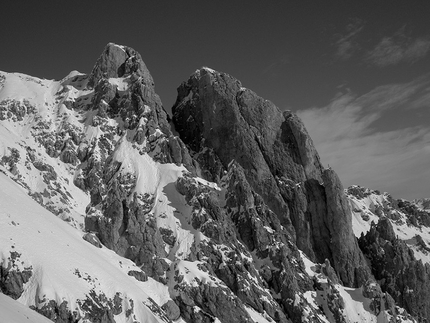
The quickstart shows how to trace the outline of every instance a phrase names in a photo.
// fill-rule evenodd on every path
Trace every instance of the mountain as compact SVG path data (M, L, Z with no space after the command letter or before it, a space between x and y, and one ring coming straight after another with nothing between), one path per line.
M414 201L394 200L388 195L358 187L344 189L334 170L324 168L303 123L293 112L280 110L271 102L260 97L231 76L205 67L198 69L178 87L178 97L169 117L155 91L154 82L139 53L128 47L110 43L105 48L89 75L73 71L61 81L44 80L22 74L0 72L0 291L12 299L0 298L0 308L8 308L8 319L0 317L0 322L22 322L22 304L33 309L34 321L43 319L36 312L55 322L423 322L429 317L429 213L427 200Z

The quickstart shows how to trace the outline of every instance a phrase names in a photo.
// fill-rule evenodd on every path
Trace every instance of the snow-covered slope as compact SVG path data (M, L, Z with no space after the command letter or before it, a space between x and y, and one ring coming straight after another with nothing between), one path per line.
M162 322L148 307L154 301L160 305L164 304L169 299L167 287L150 279L144 283L127 274L132 271L141 271L134 263L117 255L112 251L106 248L99 249L82 239L83 234L61 220L31 199L24 191L5 175L0 173L0 238L2 266L16 273L29 272L28 280L23 287L23 292L18 301L23 304L41 309L49 305L48 301L53 300L59 304L66 302L68 307L79 317L84 317L89 312L93 302L119 309L114 315L117 322L131 322L137 320L141 322Z
M172 303L171 297L180 294L177 288L177 277L183 277L182 285L199 286L200 281L215 281L214 285L227 289L224 283L200 268L201 262L187 261L194 243L210 240L190 224L192 208L174 186L177 180L187 172L184 166L156 162L150 155L142 150L148 141L163 140L163 134L159 129L139 146L131 142L138 131L125 128L121 118L100 120L100 112L89 107L95 101L94 90L87 89L88 76L73 71L61 81L47 81L21 74L1 72L0 99L0 151L2 155L0 165L0 257L2 268L7 269L3 277L9 294L21 303L34 308L55 321L60 314L71 319L97 320L104 315L117 322L143 322L170 321L165 312L176 310L160 306ZM91 206L90 194L80 180L85 167L91 169L85 156L79 156L79 152L91 152L92 163L98 162L113 168L115 178L132 180L133 184L128 194L131 203L137 197L144 208L148 206L145 201L154 201L149 204L149 216L157 221L157 226L171 233L169 238L177 242L173 245L165 244L166 257L163 261L171 268L164 278L165 284L155 281L133 262L104 247L100 249L84 240L83 237L99 245L97 236L83 232L85 215L104 217L100 206ZM194 179L187 175L186 182L199 187L221 192L217 185L198 178ZM129 81L125 78L109 78L109 83L120 91L127 91ZM268 322L261 314L248 307L248 314L259 322ZM19 286L13 286L16 280L8 277L18 277ZM142 118L139 124L143 126L148 119ZM103 142L105 146L99 144L105 137L110 139ZM150 108L146 106L144 113L150 113Z
M0 72L0 125L0 135L2 139L0 145L1 158L0 163L8 171L12 173L16 181L22 184L37 201L76 227L83 228L83 217L89 198L85 193L73 184L73 180L78 170L74 167L77 163L77 157L69 154L70 148L77 144L78 136L83 133L88 139L92 134L92 127L85 126L83 121L91 111L79 111L67 109L66 104L71 104L78 97L82 100L87 101L91 99L92 91L83 89L87 76L74 72L61 81L44 80L22 74Z
M26 306L18 302L7 296L0 293L0 323L51 323L52 321L32 310Z
M393 199L390 194L381 192L358 186L352 186L345 190L350 200L353 213L353 228L355 234L358 238L370 230L372 221L377 224L381 217L385 217L389 218L398 239L402 240L413 250L415 258L420 259L425 263L430 263L430 212L426 207L425 200L410 201Z
M52 300L59 304L65 303L69 309L80 317L86 317L89 304L101 301L106 308L116 307L118 299L121 309L115 316L116 321L138 320L142 322L158 320L145 304L157 312L159 316L162 311L159 307L169 300L168 286L159 283L150 278L145 282L140 282L128 273L135 272L146 277L145 273L133 263L106 248L99 249L82 240L85 210L90 202L89 194L75 185L83 170L77 166L77 156L67 156L67 145L87 148L106 133L93 123L97 117L93 110L84 108L92 100L93 90L86 90L87 76L74 71L60 82L44 80L20 74L1 72L0 98L1 118L0 126L1 176L1 257L3 267L19 272L27 271L32 275L24 287L19 302L43 310ZM179 262L187 256L195 234L181 227L180 220L172 213L186 204L183 197L174 189L167 189L175 203L169 200L163 190L185 172L185 168L156 162L146 154L140 154L131 147L127 139L131 134L125 133L121 135L114 135L112 139L116 143L111 162L123 164L119 172L126 175L134 176L138 179L132 194L144 195L148 194L157 198L153 212L161 226L171 230L180 242L172 254L172 260L179 254ZM116 78L111 81L123 91L128 85L123 79ZM120 122L111 119L104 126L109 129L117 127ZM104 155L96 145L92 150L95 156ZM61 221L46 209L53 212L66 222ZM66 221L77 229L67 226ZM144 291L151 293L149 299ZM78 109L69 108L74 104Z

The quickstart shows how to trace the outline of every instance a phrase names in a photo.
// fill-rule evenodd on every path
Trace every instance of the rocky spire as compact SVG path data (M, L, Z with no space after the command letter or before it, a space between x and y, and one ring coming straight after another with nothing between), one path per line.
M122 162L116 161L114 157L115 153L123 145L130 147L141 155L149 155L155 162L183 164L191 168L191 159L185 146L179 138L172 133L167 115L155 90L152 77L138 52L129 47L109 43L97 61L89 77L89 86L95 88L91 104L91 110L97 110L97 114L93 119L93 124L105 133L105 137L87 144L100 147L101 153L81 153L83 165L80 187L90 193L91 200L85 221L85 230L97 232L102 243L121 255L129 258L143 266L148 274L156 278L160 273L160 258L166 256L161 235L153 219L146 222L142 220L153 207L144 208L140 204L151 205L154 198L149 196L139 197L132 192L137 183L138 174L121 169ZM121 120L116 129L111 127L112 120ZM149 260L142 260L150 253ZM103 209L102 216L97 211Z
M145 85L154 87L154 82L140 54L132 48L112 43L108 43L104 49L101 55L98 59L90 75L89 84L90 87L97 85L98 81L103 78L111 78L124 77L134 73L139 76L143 77Z
M282 112L271 102L260 97L250 90L243 87L239 81L225 73L219 73L207 68L200 68L178 88L178 97L173 109L173 122L182 139L193 153L201 168L201 175L210 180L219 182L233 160L243 168L247 180L254 191L263 198L264 202L276 215L289 234L296 242L298 247L314 260L320 262L329 259L345 284L352 286L362 284L368 275L368 270L351 228L351 212L339 180L333 171L323 169L320 159L302 122L296 115L288 111Z

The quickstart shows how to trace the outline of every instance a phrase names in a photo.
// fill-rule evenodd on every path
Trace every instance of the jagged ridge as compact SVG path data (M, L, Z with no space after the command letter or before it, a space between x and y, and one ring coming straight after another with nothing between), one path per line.
M322 168L319 157L304 126L297 116L288 111L283 113L269 101L260 98L253 92L242 87L239 81L226 74L216 72L203 68L195 72L187 82L182 84L178 91L178 98L173 110L173 120L176 129L202 166L202 175L219 182L222 172L228 170L228 166L233 160L243 169L245 176L255 193L261 196L264 202L277 217L289 233L292 241L314 261L323 262L327 258L333 263L343 282L349 286L359 286L368 279L365 263L352 232L349 206L344 195L342 186L334 171ZM252 244L248 242L248 247L252 248Z

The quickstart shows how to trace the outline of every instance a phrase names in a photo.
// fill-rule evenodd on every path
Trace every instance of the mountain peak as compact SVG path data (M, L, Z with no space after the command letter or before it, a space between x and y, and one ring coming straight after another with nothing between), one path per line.
M102 53L98 59L90 75L89 86L92 87L96 86L98 82L101 78L112 78L125 77L134 74L138 77L142 77L147 85L153 86L154 84L153 80L141 56L137 51L130 47L112 43L108 43L105 47Z
M198 74L202 72L203 71L209 72L209 73L213 74L218 73L219 75L219 72L213 69L206 66L205 66L201 67L202 68L196 70L195 73Z
M350 211L338 177L333 171L324 170L309 135L300 119L292 112L283 112L271 102L260 97L253 91L243 88L241 82L228 74L216 72L203 67L178 88L178 98L175 105L172 109L175 128L186 145L195 155L202 169L202 176L211 181L220 182L224 173L230 171L231 162L235 161L242 170L246 181L252 188L252 194L259 195L278 220L288 233L292 241L314 261L324 261L327 257L341 274L344 283L351 286L359 284L368 273L350 227ZM335 241L342 240L342 245ZM354 274L360 270L361 274Z

